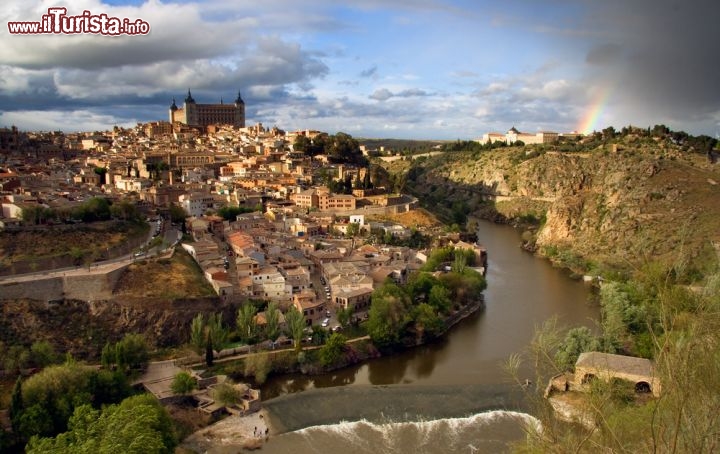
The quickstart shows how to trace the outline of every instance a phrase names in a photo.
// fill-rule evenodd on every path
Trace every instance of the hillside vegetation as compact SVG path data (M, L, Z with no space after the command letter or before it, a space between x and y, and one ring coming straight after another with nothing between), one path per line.
M0 236L0 271L23 273L63 266L70 266L93 262L98 259L125 254L147 237L148 225L142 222L114 220L89 223L31 226L16 230L6 230Z
M398 161L384 165L394 181L401 180L405 189L417 196L428 209L442 215L446 221L464 226L469 219L480 218L523 225L527 230L524 236L527 247L579 272L597 272L622 269L629 270L651 259L669 263L679 259L692 264L688 269L689 279L701 275L716 257L715 246L720 244L720 167L703 154L688 151L668 138L629 134L612 139L588 139L583 143L537 146L520 146L447 152L440 156L409 161Z
M139 298L162 298L170 300L184 298L214 297L216 294L205 278L197 263L183 249L177 249L170 259L144 260L131 264L118 282L114 291L118 298L134 297Z
M629 128L618 135L611 128L581 141L542 146L484 147L477 144L460 144L441 156L413 161L396 161L385 167L392 181L400 181L432 211L441 214L446 221L471 230L479 217L522 227L524 246L580 273L599 273L605 277L597 298L602 308L598 335L583 327L562 332L552 320L540 328L527 352L507 359L507 370L516 372L524 361L535 365L538 375L533 386L525 386L543 430L529 433L527 440L515 446L517 452L668 452L683 453L716 452L720 446L720 380L720 266L720 167L712 138L693 138L658 127L648 131ZM559 420L543 392L548 378L573 369L579 354L590 350L650 358L663 388L658 399L636 394L624 381L594 382L587 393L574 394L574 407L584 423L570 425Z

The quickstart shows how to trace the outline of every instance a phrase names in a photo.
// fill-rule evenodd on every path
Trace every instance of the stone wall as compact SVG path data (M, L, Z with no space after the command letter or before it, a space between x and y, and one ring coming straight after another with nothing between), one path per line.
M64 285L62 277L41 277L34 281L6 283L0 284L0 295L2 295L2 299L12 300L25 299L30 299L42 301L48 301L64 299Z
M0 282L0 294L2 299L29 299L41 301L49 301L65 299L75 299L84 301L103 300L111 298L114 287L128 265L124 265L104 273L93 272L92 274L74 274L61 275L57 273L38 276L36 280L17 282Z

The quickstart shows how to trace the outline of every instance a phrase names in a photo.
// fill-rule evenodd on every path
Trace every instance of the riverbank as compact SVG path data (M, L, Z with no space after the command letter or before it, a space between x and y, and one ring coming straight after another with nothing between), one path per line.
M212 425L195 432L184 440L179 447L180 452L205 453L211 454L236 453L242 450L250 450L261 449L264 443L272 436L278 434L272 423L267 410L263 409L257 412L243 416L231 415Z

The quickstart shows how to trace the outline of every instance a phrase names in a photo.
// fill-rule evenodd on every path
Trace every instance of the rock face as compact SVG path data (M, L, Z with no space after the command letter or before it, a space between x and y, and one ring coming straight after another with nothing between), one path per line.
M627 147L617 154L599 150L588 153L539 152L521 148L508 148L471 153L450 153L425 161L409 170L408 188L432 210L444 211L451 217L448 207L455 202L464 202L470 215L493 220L523 224L532 228L532 238L527 239L538 252L551 257L560 257L565 264L583 271L596 264L624 267L634 266L650 260L691 261L698 267L713 260L716 253L713 245L720 244L720 188L712 183L720 178L720 165L711 164L702 155L674 152L658 147Z
M216 298L169 301L144 299L130 300L114 300L89 302L78 300L61 300L49 302L34 300L7 300L0 302L0 339L7 344L20 344L29 345L38 340L46 340L52 343L57 352L69 352L79 358L97 359L105 343L118 341L127 333L142 333L150 344L160 347L176 346L188 341L191 319L199 313L222 312L226 323L234 319L237 308L231 305L220 307Z

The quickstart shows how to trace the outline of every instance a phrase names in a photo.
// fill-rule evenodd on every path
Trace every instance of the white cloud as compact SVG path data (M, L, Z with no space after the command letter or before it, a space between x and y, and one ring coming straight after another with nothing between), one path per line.
M374 91L368 98L373 99L379 101L384 101L390 99L393 95L394 94L387 89L383 88Z
M100 14L133 20L139 18L150 24L151 32L146 36L131 36L113 37L87 34L69 35L4 35L0 49L0 61L6 64L27 68L49 68L56 67L86 69L95 69L121 66L131 64L146 64L156 62L190 60L196 58L210 58L226 54L242 46L251 36L250 29L255 26L252 20L241 18L231 21L219 21L210 23L202 18L200 4L166 4L151 0L138 7L114 7L95 1L86 0L80 4L67 5L68 15L78 15L87 10L94 14ZM41 19L41 15L47 11L47 3L42 3L33 8L25 9L9 8L4 11L2 22L20 20L29 21ZM49 6L64 6L62 2L54 3ZM22 2L11 2L16 5Z
M0 112L0 124L17 125L25 130L46 131L62 130L67 131L83 131L106 130L115 125L130 127L135 125L137 121L133 119L119 119L111 115L97 113L89 110L57 111L29 111Z

